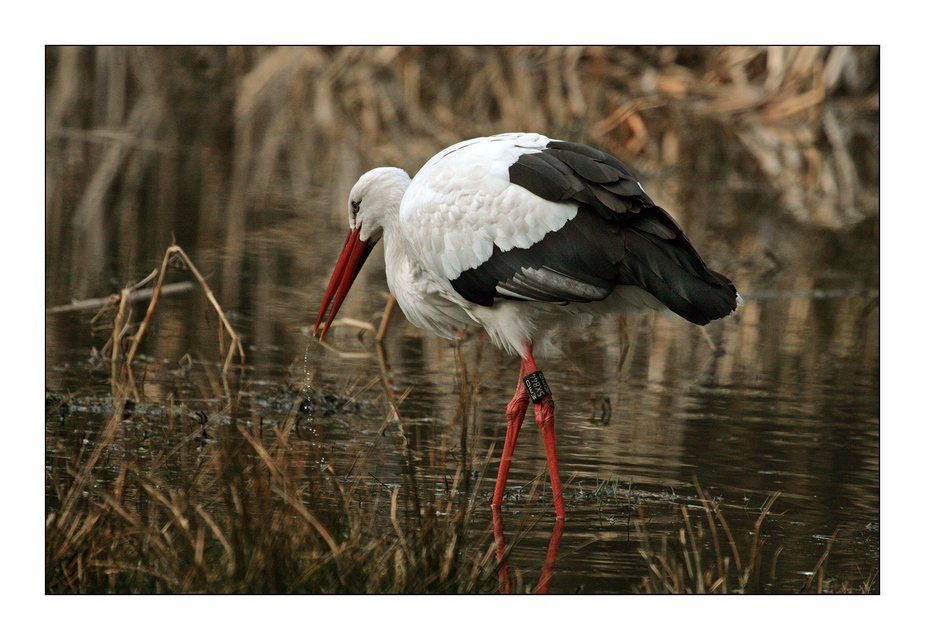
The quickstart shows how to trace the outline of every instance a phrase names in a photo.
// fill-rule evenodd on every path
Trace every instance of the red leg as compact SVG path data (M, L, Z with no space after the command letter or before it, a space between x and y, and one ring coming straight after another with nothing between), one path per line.
M557 520L565 520L565 513L563 495L559 473L554 431L554 402L550 393L535 401L535 415L537 423L540 427L543 435L553 494ZM537 367L532 355L532 346L528 344L526 357L523 361L522 368L522 377L538 371Z
M554 430L554 403L551 396L546 396L536 403L535 408L536 420L541 429L543 435L550 475L550 480L553 492L557 520L565 520L565 513L563 495L558 467Z
M529 400L529 396L522 379L524 374L524 364L522 363L515 395L507 407L508 427L497 478L495 490L492 502L492 507L500 507L501 505L514 450L519 432L523 422Z
M532 345L525 343L526 354L522 361L518 383L514 397L507 407L508 428L492 502L492 506L500 508L516 441L531 397L523 378L539 372L532 354ZM565 520L564 501L558 467L554 430L554 403L543 378L540 372L541 386L546 389L546 394L535 401L535 416L543 434L557 519Z

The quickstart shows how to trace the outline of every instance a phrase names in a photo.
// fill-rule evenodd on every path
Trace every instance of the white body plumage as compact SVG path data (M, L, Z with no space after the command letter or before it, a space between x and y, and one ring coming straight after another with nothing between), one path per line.
M360 177L350 193L350 224L364 247L383 239L388 286L409 322L451 340L465 324L483 326L494 343L510 353L524 356L526 343L541 349L561 329L587 326L595 313L666 309L655 287L640 287L638 276L613 275L632 261L648 260L619 235L628 231L634 239L645 236L646 243L672 241L686 251L690 244L670 216L654 205L626 167L616 159L586 147L553 141L543 135L516 133L468 140L445 149L426 162L413 180L401 169L386 167L371 170ZM650 259L657 286L673 279L667 268L678 259L659 255ZM602 241L594 224L614 235L614 243L596 248ZM554 238L567 246L566 257L546 247ZM537 177L514 169L529 171L540 153L544 162ZM560 189L562 198L540 197L549 188ZM575 220L583 206L583 229ZM571 157L571 148L587 154Z

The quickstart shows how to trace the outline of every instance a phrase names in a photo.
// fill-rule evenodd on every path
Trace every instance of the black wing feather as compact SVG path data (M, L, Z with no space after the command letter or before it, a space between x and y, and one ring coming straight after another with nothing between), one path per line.
M577 215L557 231L551 232L529 248L503 251L496 245L491 256L479 266L465 271L451 284L467 301L490 307L498 298L531 300L556 303L587 302L605 299L619 285L632 285L648 291L671 310L690 321L700 325L727 315L736 308L736 290L727 277L708 269L675 220L648 197L627 165L610 155L578 143L551 141L543 151L523 154L509 169L510 181L549 201L576 203Z

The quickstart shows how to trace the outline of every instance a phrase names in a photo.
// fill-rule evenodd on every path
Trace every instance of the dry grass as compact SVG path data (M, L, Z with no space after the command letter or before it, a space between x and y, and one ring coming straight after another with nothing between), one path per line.
M346 399L288 393L289 412L267 412L245 404L246 394L212 401L216 411L194 410L193 402L170 402L159 411L138 415L128 388L112 401L105 418L95 427L87 416L69 415L63 399L47 398L46 419L50 448L46 478L45 562L47 593L211 593L402 594L544 592L553 578L562 523L557 523L538 586L527 582L516 566L508 569L508 555L527 535L536 535L526 515L550 507L540 495L546 481L537 478L509 544L499 520L474 526L478 509L488 509L486 501L476 499L480 488L462 446L449 451L446 443L424 457L408 447L400 416L384 425L385 435L363 449L336 451L316 432L313 411L327 402L341 411ZM674 533L651 532L647 512L661 509L599 483L594 496L609 491L618 501L636 505L638 549L649 575L636 587L640 592L684 594L794 592L780 586L776 570L782 549L768 545L762 526L772 518L776 495L768 497L747 534L729 524L717 501L700 489L700 506L677 504ZM838 531L799 589L803 593L878 593L879 574L859 579L829 578L825 571ZM380 445L402 461L401 470L382 477L375 471ZM479 477L484 479L487 464L481 461Z
M747 593L760 591L769 576L763 574L763 561L761 527L779 493L772 496L763 507L756 521L747 552L741 552L733 534L717 503L698 487L709 530L709 537L701 522L693 523L686 506L680 505L681 523L676 538L670 541L667 536L663 537L659 550L653 546L642 510L636 525L643 542L640 552L647 563L649 577L643 581L642 589L648 593L698 594L713 593ZM770 582L773 582L774 567L772 562Z
M306 432L306 424L293 432L297 410L275 428L260 428L246 420L236 400L216 416L184 410L168 412L168 423L147 428L154 434L137 435L122 419L128 397L117 398L94 446L80 436L67 440L73 428L57 433L59 453L49 471L46 530L46 593L464 593L497 591L498 584L489 531L474 534L469 526L474 504L462 490L462 466L440 491L419 480L421 474L407 468L400 486L385 486L365 470L362 453L350 461L348 472L338 475L334 461ZM484 539L485 544L472 545L472 537Z
M640 506L636 527L642 543L639 551L646 563L648 574L639 587L644 594L753 594L783 592L777 581L776 567L783 548L767 549L767 536L762 533L762 526L771 514L772 507L781 494L777 492L767 499L744 541L737 538L722 512L719 502L697 486L703 513L703 518L692 517L688 506L678 505L677 533L660 536L660 541L655 543L647 528L645 516ZM837 536L837 530L829 539L824 552L798 592L803 593L879 593L879 576L875 572L861 581L826 581L825 568Z

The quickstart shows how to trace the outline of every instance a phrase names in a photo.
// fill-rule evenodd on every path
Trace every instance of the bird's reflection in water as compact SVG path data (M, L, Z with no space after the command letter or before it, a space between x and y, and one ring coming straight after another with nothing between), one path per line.
M496 549L496 558L498 562L499 592L503 594L509 594L512 590L507 549L507 544L504 532L503 517L501 508L493 506L492 511L493 526ZM564 519L556 519L550 540L547 552L535 593L540 594L548 593L549 583L552 576L555 562L564 527Z

